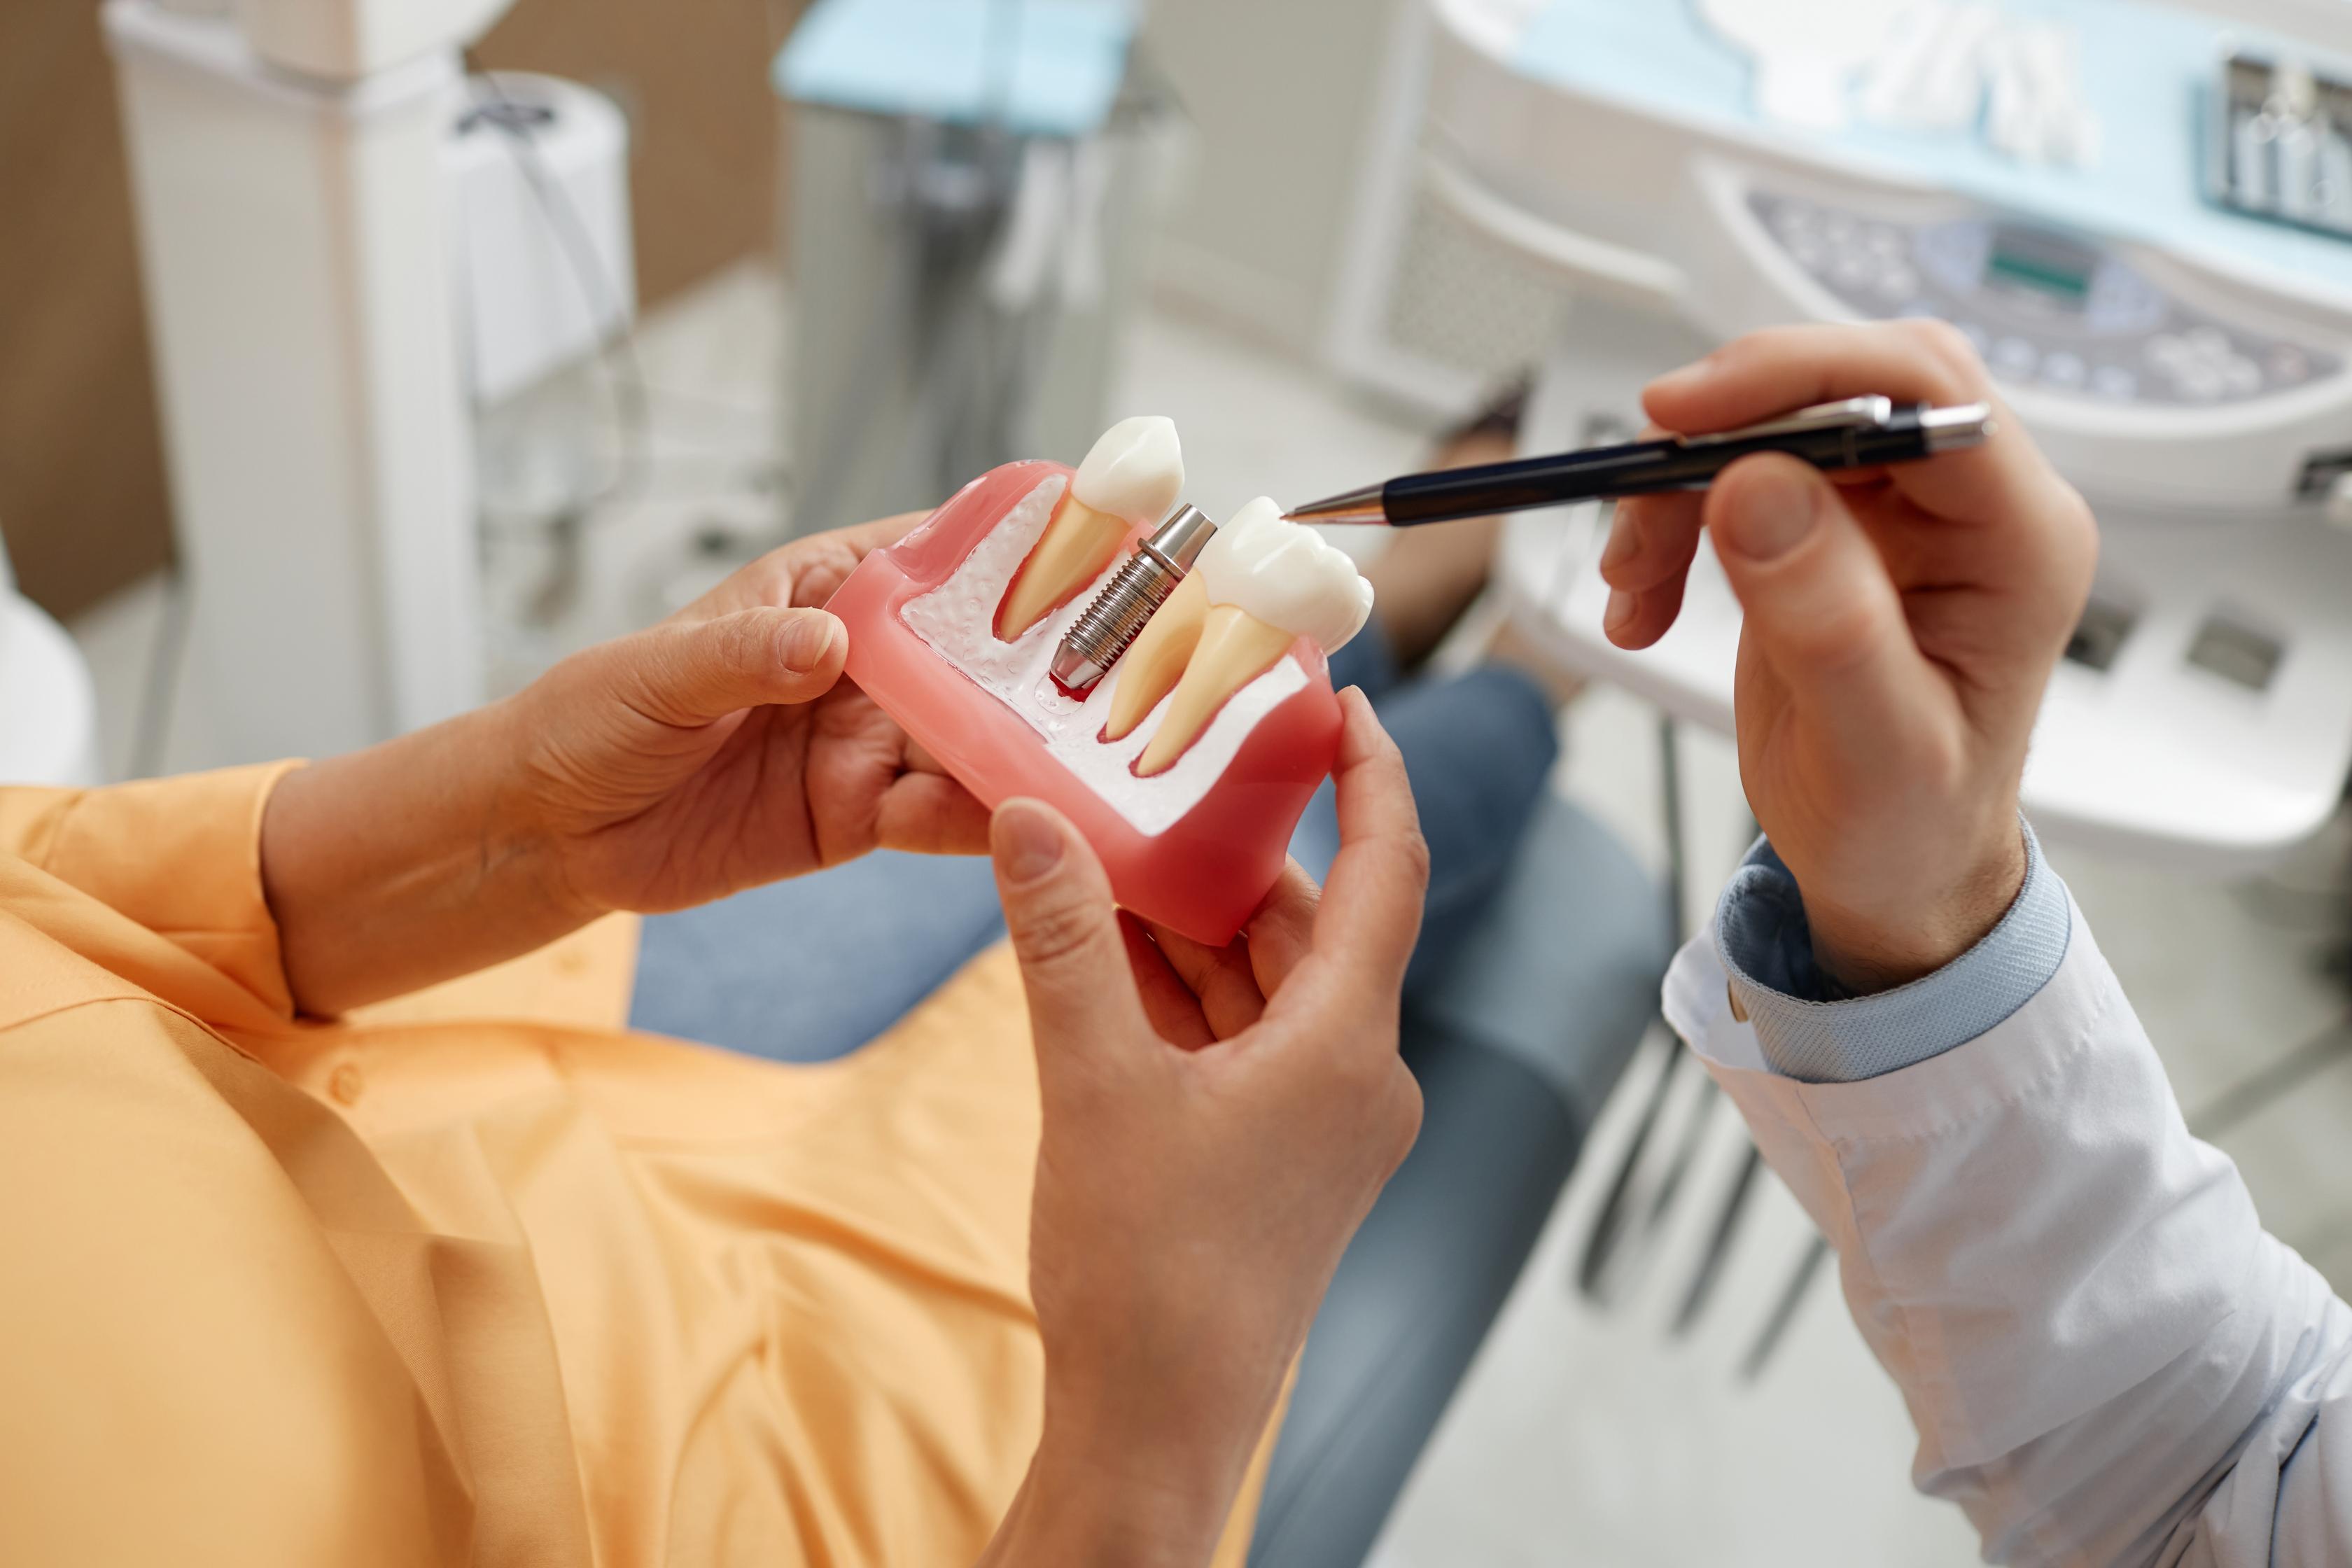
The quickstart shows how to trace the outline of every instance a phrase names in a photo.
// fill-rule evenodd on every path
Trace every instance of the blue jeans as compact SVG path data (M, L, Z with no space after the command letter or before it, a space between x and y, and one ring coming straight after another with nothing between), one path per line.
M1622 1058L1590 1037L1577 970L1542 957L1513 966L1498 963L1490 930L1475 952L1465 952L1465 937L1492 918L1515 866L1524 873L1502 905L1528 905L1528 936L1549 949L1586 903L1575 887L1551 885L1556 855L1526 844L1530 825L1546 818L1542 839L1569 838L1571 851L1606 842L1606 834L1546 790L1558 749L1553 716L1538 689L1519 672L1491 667L1444 680L1402 680L1377 618L1331 660L1334 686L1358 685L1367 693L1403 755L1431 849L1432 875L1422 934L1407 976L1407 1002L1467 1025L1542 1071L1589 1118ZM786 1062L833 1060L879 1036L1003 931L987 860L878 852L836 868L644 922L632 1026ZM1292 855L1320 880L1339 848L1333 785L1328 781L1311 802L1292 840Z

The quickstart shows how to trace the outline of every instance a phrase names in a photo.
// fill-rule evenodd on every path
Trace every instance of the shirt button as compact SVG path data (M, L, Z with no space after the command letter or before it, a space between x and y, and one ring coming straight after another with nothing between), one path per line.
M354 1105L362 1095L365 1087L363 1073L356 1064L346 1061L337 1066L331 1074L328 1085L328 1095L337 1102L345 1106Z

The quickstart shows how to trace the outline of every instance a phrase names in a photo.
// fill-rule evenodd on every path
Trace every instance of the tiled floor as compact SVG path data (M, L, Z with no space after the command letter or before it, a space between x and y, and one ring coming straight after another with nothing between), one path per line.
M1793 1202L1768 1177L1708 1308L1683 1339L1670 1326L1745 1142L1716 1101L1693 1180L1645 1267L1606 1311L1570 1289L1570 1268L1657 1057L1650 1054L1611 1109L1513 1300L1406 1492L1378 1555L1386 1568L1539 1564L1960 1564L1975 1561L1974 1539L1956 1511L1909 1491L1910 1430L1897 1397L1869 1359L1825 1272L1814 1282L1775 1362L1751 1384L1738 1367L1809 1237ZM645 622L719 564L686 548L698 533L753 539L773 526L789 480L778 454L774 367L783 346L773 279L751 268L727 275L646 325L638 346L653 411L649 463L632 495L597 509L584 525L577 580L551 593L547 549L504 523L491 552L490 600L506 626L494 643L500 681L510 684L564 650ZM2050 847L2159 1044L2191 1114L2347 1014L2345 987L2323 967L2346 929L2338 887L2352 834L2336 834L2254 887L2203 885ZM1200 503L1223 510L1262 490L1290 498L1335 489L1414 459L1426 437L1338 398L1323 380L1183 321L1150 320L1139 331L1118 405L1178 419ZM2241 1121L2225 1135L2273 1227L2352 1286L2352 1058L2341 1058L2291 1098ZM1570 709L1560 784L1661 865L1654 718L1628 697L1595 689ZM149 584L83 617L74 628L96 667L108 764L126 770L161 599ZM1741 848L1744 817L1728 744L1701 734L1684 745L1696 910ZM163 759L167 768L204 757L203 693L182 692ZM593 463L520 476L541 488L593 485ZM554 609L542 625L520 624L531 607Z

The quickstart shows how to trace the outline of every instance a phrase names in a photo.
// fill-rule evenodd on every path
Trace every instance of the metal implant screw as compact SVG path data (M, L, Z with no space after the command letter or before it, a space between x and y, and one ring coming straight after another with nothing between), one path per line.
M1063 638L1048 670L1053 679L1066 692L1076 697L1090 689L1127 650L1153 615L1179 585L1215 531L1216 524L1196 508L1187 504L1169 518L1126 562Z

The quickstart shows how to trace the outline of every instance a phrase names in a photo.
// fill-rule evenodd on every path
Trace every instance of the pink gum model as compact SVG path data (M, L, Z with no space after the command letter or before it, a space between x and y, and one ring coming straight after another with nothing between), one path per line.
M1000 696L961 669L908 624L906 607L948 581L997 526L1044 482L1059 477L1066 503L1072 469L1059 464L1028 460L1003 466L975 479L896 545L872 552L844 584L827 605L848 630L847 675L988 807L1017 795L1042 799L1065 814L1099 854L1119 903L1147 920L1216 946L1228 942L1261 904L1286 863L1288 840L1307 802L1336 761L1342 721L1322 653L1311 638L1297 639L1288 655L1306 679L1256 719L1207 790L1165 826L1148 832L1049 750L1041 727L1055 718L1045 696ZM1057 641L1096 587L1091 585L1025 636ZM1178 768L1151 780L1118 774L1121 794L1175 788ZM1140 749L1149 721L1123 749Z

